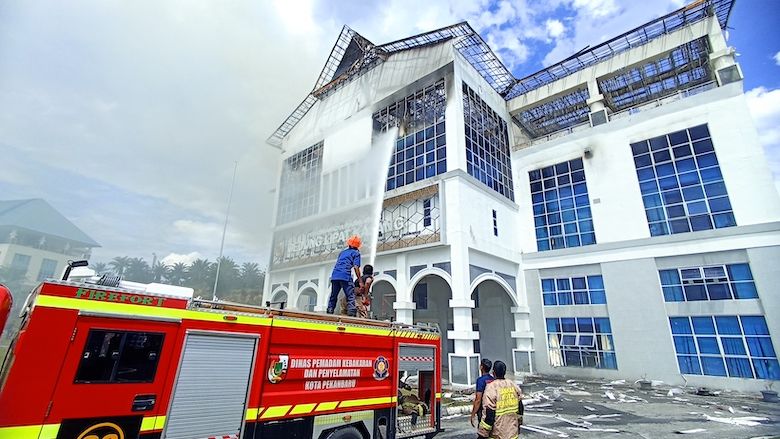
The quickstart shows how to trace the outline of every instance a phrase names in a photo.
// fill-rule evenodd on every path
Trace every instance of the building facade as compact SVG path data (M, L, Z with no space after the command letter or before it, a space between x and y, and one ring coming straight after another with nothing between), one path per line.
M438 324L443 332L445 375L454 384L473 384L480 356L505 360L518 373L562 374L571 376L659 380L738 389L763 389L763 379L780 380L775 347L780 346L780 304L772 289L780 280L780 202L744 99L741 72L723 34L733 2L714 0L688 6L523 79L515 79L468 24L463 23L384 45L375 45L345 26L313 91L268 141L282 150L273 252L265 294L267 300L306 310L325 310L331 265L348 234L377 235L373 311L378 318ZM376 159L382 132L393 135L388 172L380 185L359 184L361 161L353 166L343 159L345 144ZM355 221L355 209L369 212L377 199L378 230Z
M64 271L68 260L88 259L92 249L100 245L87 235L45 201L41 199L16 200L0 201L0 267L3 271L0 281L8 284L29 286L48 278L56 278ZM12 291L23 296L27 291Z

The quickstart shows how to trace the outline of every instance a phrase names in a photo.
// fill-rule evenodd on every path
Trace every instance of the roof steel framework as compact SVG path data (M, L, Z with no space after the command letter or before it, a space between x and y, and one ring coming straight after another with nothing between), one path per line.
M592 48L587 48L553 65L521 79L516 79L481 37L466 21L432 31L377 46L349 27L344 26L313 89L267 140L271 145L280 146L284 138L314 105L317 101L384 61L389 55L403 51L437 44L454 39L454 46L497 93L508 100L543 86L635 47L641 46L654 39L712 16L717 17L721 28L725 28L733 8L734 0L696 0L691 4L636 28Z

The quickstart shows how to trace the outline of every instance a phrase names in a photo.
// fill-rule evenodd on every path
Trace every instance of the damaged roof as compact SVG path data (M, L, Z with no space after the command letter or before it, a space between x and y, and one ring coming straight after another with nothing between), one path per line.
M349 27L344 26L318 78L313 89L267 140L270 145L280 146L284 138L312 107L319 100L385 60L392 54L412 49L434 45L451 40L455 40L454 46L496 92L507 100L523 94L602 61L626 50L643 45L656 38L711 16L716 16L722 29L726 28L735 0L696 0L688 5L593 47L588 47L557 63L521 79L517 79L473 28L465 21L439 29L380 45L376 45Z

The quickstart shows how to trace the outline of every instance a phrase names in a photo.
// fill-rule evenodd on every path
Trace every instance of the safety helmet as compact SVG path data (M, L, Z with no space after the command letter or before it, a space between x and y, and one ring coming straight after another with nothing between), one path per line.
M360 248L362 244L361 239L358 235L354 235L349 237L346 241L347 246L349 247Z

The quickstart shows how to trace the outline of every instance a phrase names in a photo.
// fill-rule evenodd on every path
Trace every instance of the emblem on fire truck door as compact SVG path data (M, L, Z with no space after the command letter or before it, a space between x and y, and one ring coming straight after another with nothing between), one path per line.
M289 359L289 355L272 355L271 358L268 371L268 378L271 383L274 384L278 383L285 379L288 368Z
M389 373L389 362L382 356L378 356L374 362L373 367L374 365L374 379L379 380L383 380L388 377Z
M67 419L62 422L56 437L58 439L130 439L138 437L142 420L142 416L120 416L118 417L86 418L76 419Z
M105 422L103 423L97 424L90 427L79 435L77 439L125 439L123 430L116 424L109 422Z

